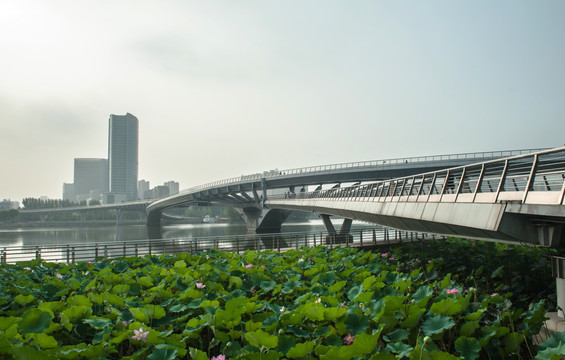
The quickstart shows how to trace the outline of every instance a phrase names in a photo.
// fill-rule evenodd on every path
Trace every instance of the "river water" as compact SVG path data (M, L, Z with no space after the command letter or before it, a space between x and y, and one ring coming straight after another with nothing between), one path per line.
M58 245L113 242L133 240L143 240L156 237L149 236L146 225L123 225L121 226L60 227L27 228L9 229L0 229L0 246L6 247L19 246ZM161 231L160 238L167 239L197 238L209 236L217 236L240 235L246 234L246 226L241 223L230 224L222 223L213 223L211 224L184 224L164 226ZM283 224L282 232L326 232L322 220L311 220L306 222ZM352 230L364 228L374 227L374 225L353 222ZM342 220L336 220L334 224L338 230Z

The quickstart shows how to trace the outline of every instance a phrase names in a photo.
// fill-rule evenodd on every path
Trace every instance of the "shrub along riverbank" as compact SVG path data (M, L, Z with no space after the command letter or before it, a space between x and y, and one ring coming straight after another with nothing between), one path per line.
M347 248L316 247L279 253L250 251L240 254L210 251L194 255L186 254L105 260L68 266L38 261L3 266L0 273L0 356L4 359L321 359L532 359L558 359L565 350L559 333L538 346L533 342L543 326L546 311L554 308L555 288L546 256L550 254L549 250L450 239L405 244L388 251L371 252Z

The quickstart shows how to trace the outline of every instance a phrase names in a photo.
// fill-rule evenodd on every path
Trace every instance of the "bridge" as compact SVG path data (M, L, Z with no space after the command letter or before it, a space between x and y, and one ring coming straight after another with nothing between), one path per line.
M196 205L211 205L230 206L239 211L246 222L249 233L269 233L280 232L281 225L292 211L281 208L267 208L264 202L269 198L278 194L301 194L301 190L313 185L319 189L329 186L335 188L348 184L358 183L402 177L490 160L531 153L542 149L524 149L520 150L498 151L413 157L335 164L285 170L274 170L222 180L186 189L180 193L156 201L147 206L148 226L153 227L159 226L164 213L169 208Z
M338 235L347 241L352 220L361 220L402 230L550 247L558 249L562 253L565 248L565 147L500 158L480 161L449 168L450 160L425 162L409 161L333 169L315 168L310 171L283 172L233 180L191 189L181 194L152 203L148 208L148 220L154 220L167 207L185 203L223 203L241 208L250 228L263 216L262 226L257 227L258 233L263 228L272 229L282 224L290 212L296 210L320 213L332 238ZM553 256L552 261L553 273L556 280L558 307L565 310L565 256ZM338 234L329 220L331 214L345 219ZM328 190L321 185L337 181L356 181L352 186L342 187L334 185ZM293 192L298 183L302 186L319 184L315 191ZM268 189L288 188L289 192L269 194ZM398 173L404 173L402 177L373 181ZM565 317L560 309L559 317Z
M84 221L85 220L86 214L90 212L102 211L107 210L114 211L116 216L116 224L120 224L121 220L121 215L123 211L133 211L145 213L150 202L146 201L136 201L132 202L128 202L113 204L82 206L59 208L53 208L21 210L21 214L39 215L42 221L46 221L49 215L65 213L79 213Z

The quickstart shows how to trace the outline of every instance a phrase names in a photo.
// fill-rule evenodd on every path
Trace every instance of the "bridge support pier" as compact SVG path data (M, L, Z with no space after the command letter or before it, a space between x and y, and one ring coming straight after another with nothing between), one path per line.
M340 243L351 242L353 238L350 232L352 224L352 219L344 219L342 224L338 233L330 219L330 215L322 214L321 216L327 231L329 234L326 238L326 244L335 243Z
M259 219L262 217L263 213L262 209L253 207L248 207L250 208L245 208L241 209L240 213L246 224L248 234L255 234L257 229L259 225Z
M122 214L121 209L115 209L116 215L116 224L117 226L121 224L122 220Z

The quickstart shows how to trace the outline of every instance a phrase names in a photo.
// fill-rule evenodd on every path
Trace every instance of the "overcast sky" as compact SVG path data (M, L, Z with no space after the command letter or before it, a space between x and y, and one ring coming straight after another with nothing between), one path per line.
M73 158L107 158L108 115L131 113L139 119L139 177L156 186L170 180L178 181L182 189L212 181L274 169L423 155L562 146L565 142L565 1L452 1L343 1L321 0L249 1L39 0L0 1L0 199L47 196L61 199L63 182L73 183Z

